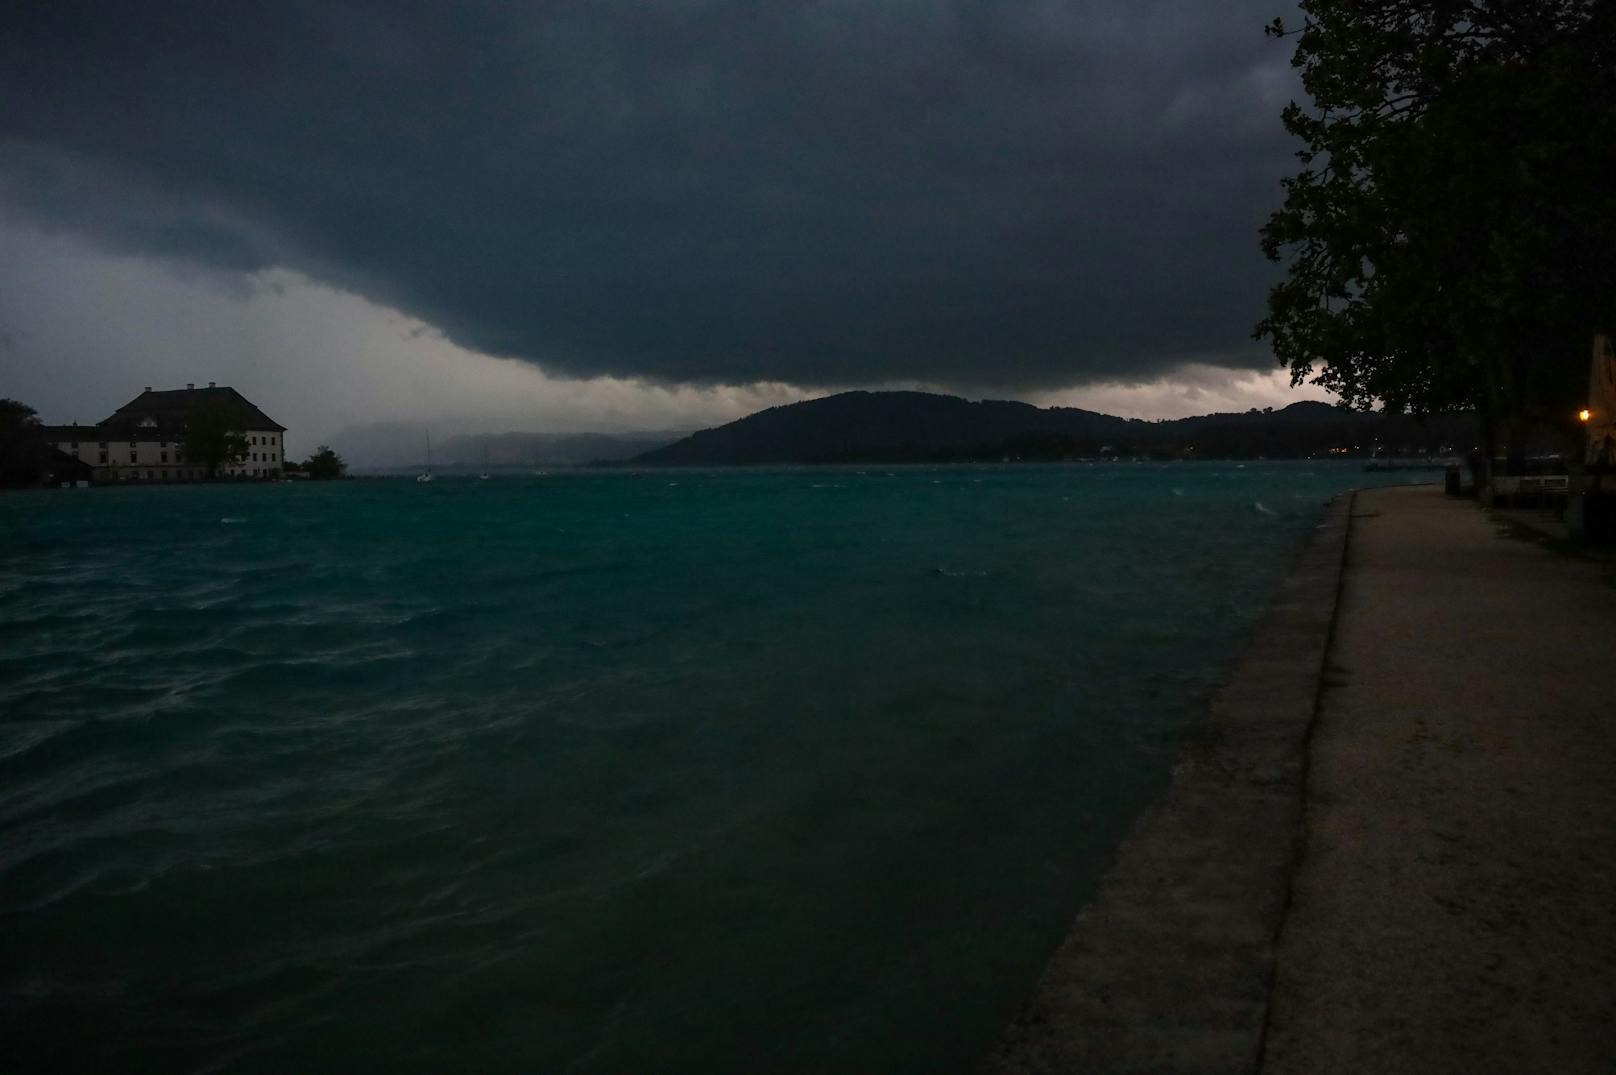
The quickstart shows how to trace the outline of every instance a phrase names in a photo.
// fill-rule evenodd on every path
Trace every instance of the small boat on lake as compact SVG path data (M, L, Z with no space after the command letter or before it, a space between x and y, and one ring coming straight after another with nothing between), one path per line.
M433 481L430 438L430 433L426 433L425 465L423 471L416 476L415 481L418 483L425 483Z

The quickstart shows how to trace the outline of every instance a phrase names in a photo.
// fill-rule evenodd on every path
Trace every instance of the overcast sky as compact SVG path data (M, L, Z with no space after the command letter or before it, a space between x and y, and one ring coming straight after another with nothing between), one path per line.
M1255 235L1295 162L1277 116L1296 88L1286 46L1263 37L1263 23L1290 10L1277 1L1005 0L663 0L239 3L205 0L114 5L55 0L23 5L0 42L0 393L31 401L49 421L95 421L148 385L230 382L292 429L294 449L354 423L419 418L450 429L680 429L722 422L762 407L850 386L918 386L1159 418L1302 399L1249 334L1276 271L1259 254Z

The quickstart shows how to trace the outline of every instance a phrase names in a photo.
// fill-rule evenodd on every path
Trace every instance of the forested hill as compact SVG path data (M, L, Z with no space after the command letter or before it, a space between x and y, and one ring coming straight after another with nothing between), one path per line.
M1014 459L1054 460L1105 455L1216 458L1289 458L1331 454L1368 455L1377 442L1394 454L1466 451L1474 439L1474 419L1468 415L1435 416L1426 420L1349 412L1322 403L1302 402L1280 410L1210 415L1164 422L1139 421L1073 408L1041 408L1014 401L968 401L957 397L917 392L854 391L766 410L638 456L631 462L643 465L708 465L859 462L928 462Z

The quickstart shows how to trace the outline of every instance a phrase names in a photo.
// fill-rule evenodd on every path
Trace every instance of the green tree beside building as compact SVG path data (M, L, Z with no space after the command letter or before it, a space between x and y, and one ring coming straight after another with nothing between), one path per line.
M249 443L245 434L235 428L235 415L226 407L210 404L194 408L187 417L182 443L185 460L205 466L209 480L215 478L220 468L240 462L248 453Z
M312 480L329 480L341 478L345 475L347 464L329 445L320 445L304 464L303 468Z

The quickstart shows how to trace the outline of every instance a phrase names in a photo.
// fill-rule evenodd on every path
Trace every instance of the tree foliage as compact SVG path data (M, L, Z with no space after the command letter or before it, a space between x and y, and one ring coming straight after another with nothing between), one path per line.
M345 474L347 464L329 445L319 445L313 455L303 464L311 479L320 480L328 480L340 478Z
M34 476L31 465L44 441L42 427L35 411L31 406L10 398L0 398L0 484L12 484Z
M17 400L8 398L0 398L0 435L9 438L15 436L37 436L42 426L34 408Z
M1563 417L1585 390L1590 339L1611 327L1616 307L1616 5L1604 0L1302 0L1303 24L1292 30L1276 19L1269 33L1297 38L1293 61L1314 106L1289 105L1284 126L1303 142L1300 172L1284 181L1285 202L1262 231L1263 248L1271 258L1288 262L1288 277L1271 292L1268 315L1257 327L1298 382L1312 378L1355 406L1420 411L1475 406L1497 417Z
M198 406L188 415L182 441L184 456L187 461L206 466L208 478L215 478L220 467L238 462L246 456L250 445L245 433L235 428L236 416L229 408L215 405Z

